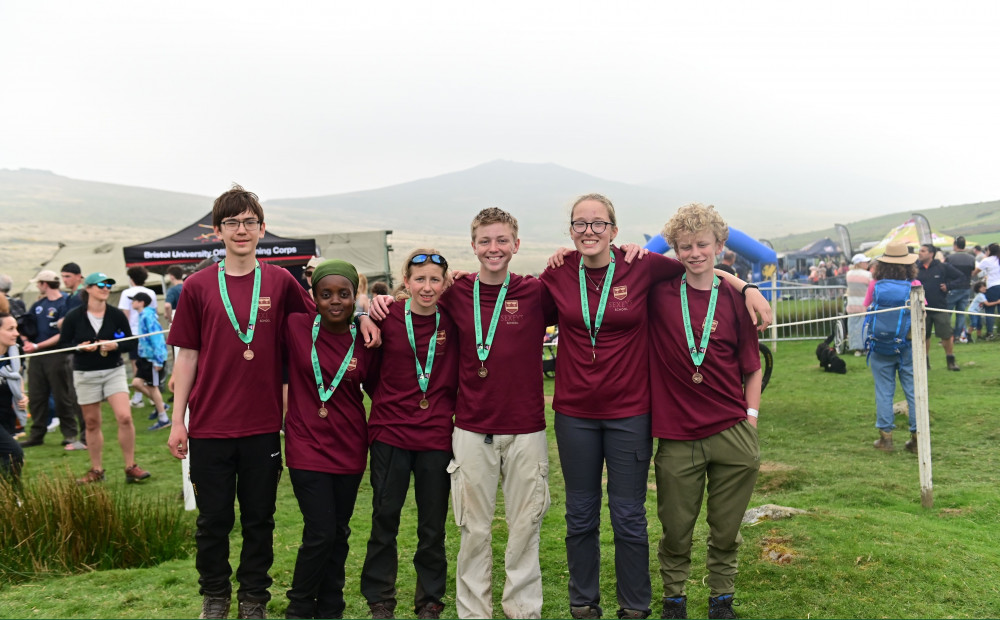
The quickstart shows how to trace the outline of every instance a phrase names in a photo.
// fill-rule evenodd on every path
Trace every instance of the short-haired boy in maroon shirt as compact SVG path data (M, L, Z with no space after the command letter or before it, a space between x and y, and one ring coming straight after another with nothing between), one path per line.
M759 448L756 428L761 389L761 373L756 328L744 308L741 293L713 274L714 261L728 237L728 227L713 207L696 204L681 207L662 231L686 270L683 278L657 284L650 295L650 368L653 435L659 439L655 459L658 513L664 533L657 551L664 585L663 618L686 618L686 583L689 575L692 536L707 482L709 536L707 557L710 618L737 618L732 609L740 524L753 490L759 467Z

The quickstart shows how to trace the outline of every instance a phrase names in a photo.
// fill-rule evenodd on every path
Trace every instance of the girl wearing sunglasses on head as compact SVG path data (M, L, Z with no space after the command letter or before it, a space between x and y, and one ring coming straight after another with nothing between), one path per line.
M418 514L418 543L413 559L417 580L414 597L414 610L418 618L440 618L447 582L447 562L445 552L445 528L451 482L447 467L452 456L451 441L458 380L457 334L452 320L438 310L437 303L448 282L448 262L433 249L419 249L411 252L403 266L404 290L381 323L383 347L379 384L375 391L369 422L370 477L373 489L372 528L361 578L361 591L368 602L373 618L393 618L396 605L397 548L396 537L412 471Z
M149 478L151 474L135 463L135 432L128 395L128 383L121 353L136 350L136 340L119 340L132 336L128 319L122 311L106 303L115 280L98 271L87 276L80 294L82 303L67 314L62 325L59 344L60 348L79 346L73 355L73 371L74 385L86 426L86 442L92 468L76 482L83 485L105 480L102 458L104 440L101 423L101 401L106 400L114 413L118 426L118 441L124 457L126 482L131 483Z

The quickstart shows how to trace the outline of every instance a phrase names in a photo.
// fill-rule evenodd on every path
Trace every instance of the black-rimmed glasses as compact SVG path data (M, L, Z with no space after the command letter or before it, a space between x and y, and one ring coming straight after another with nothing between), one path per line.
M230 231L237 231L241 224L247 232L253 232L259 229L260 224L260 220L256 219L247 219L243 220L231 219L221 221L221 226Z
M444 257L438 254L417 254L410 259L410 264L415 265L420 265L425 263L429 260L434 263L447 268L447 262Z
M605 232L607 228L612 223L604 221L587 222L580 220L570 222L573 231L579 234L585 234L589 226L594 234L601 234Z

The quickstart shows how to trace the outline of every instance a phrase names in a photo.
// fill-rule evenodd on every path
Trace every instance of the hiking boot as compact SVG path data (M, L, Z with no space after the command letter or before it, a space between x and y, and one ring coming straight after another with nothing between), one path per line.
M223 619L228 618L231 599L229 596L214 596L204 595L203 600L202 611L199 619Z
M577 619L600 619L603 615L603 609L599 606L588 606L571 606L570 609L572 618Z
M149 478L151 473L140 468L136 463L125 469L126 483L132 483Z
M953 356L947 356L947 369L950 371L960 371L960 368L955 361L955 357Z
M258 601L247 601L239 601L238 606L238 619L266 619L266 602Z
M905 442L904 446L905 450L915 454L918 452L917 443L917 437L915 432L911 432L911 435L909 440Z
M651 614L650 610L640 610L624 608L620 608L617 613L617 617L620 619L642 619L647 618Z
M887 452L892 452L893 448L892 431L887 432L885 431L879 430L880 438L874 441L873 448Z
M671 598L665 597L663 600L663 608L660 619L687 619L686 600L685 596Z
M394 609L391 609L385 602L377 602L375 603L369 604L370 613L373 620L386 619L394 619Z
M43 445L44 441L45 440L41 439L30 438L23 441L20 441L19 444L22 448L38 446Z
M435 620L439 619L444 608L444 605L440 603L431 602L423 605L417 612L417 618L422 619Z
M709 598L709 610L708 615L709 619L736 619L737 617L733 608L733 594Z
M104 470L92 468L76 481L78 485L84 485L92 483L101 482L105 481L105 474Z

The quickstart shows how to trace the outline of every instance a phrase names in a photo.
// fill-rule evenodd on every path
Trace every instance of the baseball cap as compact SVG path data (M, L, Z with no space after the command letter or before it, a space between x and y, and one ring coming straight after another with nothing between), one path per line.
M60 282L61 278L60 274L57 273L51 270L42 270L30 281L34 283L41 282Z
M139 301L143 303L148 306L153 302L151 298L146 292L139 291L129 298L130 300L135 301Z
M857 253L852 258L852 265L856 265L865 262L870 262L870 259L866 255L862 253Z
M311 257L307 263L305 269L314 269L324 260L320 257Z
M69 262L62 266L61 271L63 273L69 273L78 275L82 274L81 268L77 263L73 262Z
M94 285L101 282L107 282L111 284L116 284L115 280L104 273L100 272L95 272L87 276L84 281L84 285L85 287Z

